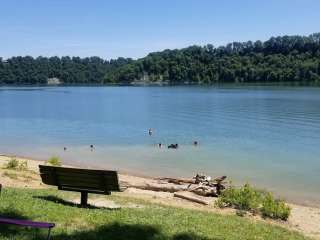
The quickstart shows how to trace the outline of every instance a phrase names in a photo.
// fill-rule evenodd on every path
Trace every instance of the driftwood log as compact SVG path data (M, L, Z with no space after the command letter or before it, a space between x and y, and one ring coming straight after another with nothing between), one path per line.
M169 182L167 183L182 184L187 184L185 183L194 184L195 182L195 180L193 179L177 178L157 178L157 180L164 181Z
M174 193L174 192L183 191L188 191L188 186L186 185L177 185L170 183L165 184L161 183L148 183L144 185L131 185L131 187L132 187L144 190L158 191Z
M211 178L203 174L198 174L191 179L181 178L160 178L150 179L149 181L142 184L134 185L129 185L129 187L132 187L145 190L158 191L174 193L181 192L190 192L200 196L209 197L214 197L218 196L225 187L225 182L226 176L219 177L212 180Z
M204 199L200 198L193 194L189 192L176 192L175 194L174 192L174 197L176 197L191 201L192 202L201 203L199 204L209 205L210 203L211 202Z

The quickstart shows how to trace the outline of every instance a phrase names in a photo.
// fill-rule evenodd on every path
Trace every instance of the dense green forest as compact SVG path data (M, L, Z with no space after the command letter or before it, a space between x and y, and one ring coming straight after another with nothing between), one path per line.
M12 85L33 84L46 84L49 78L57 78L64 84L119 84L142 83L189 84L238 83L276 83L297 82L303 84L320 84L320 32L309 36L293 36L273 37L264 42L259 41L237 42L230 43L225 46L215 47L210 44L203 46L191 46L183 49L169 50L151 53L145 57L137 60L126 58L119 58L115 60L104 60L98 57L83 58L75 57L40 57L34 58L29 56L23 57L14 57L4 60L0 58L0 84Z

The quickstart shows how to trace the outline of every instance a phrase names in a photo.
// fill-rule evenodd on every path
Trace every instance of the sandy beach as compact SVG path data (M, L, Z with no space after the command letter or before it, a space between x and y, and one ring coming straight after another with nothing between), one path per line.
M287 222L268 220L263 219L257 216L245 216L255 221L262 221L278 225L301 232L306 235L320 240L320 209L316 208L289 203L292 210L291 216ZM41 181L38 170L38 164L44 164L44 161L35 160L22 157L15 157L19 161L27 161L28 170L24 171L21 171L5 169L4 166L11 158L10 156L0 155L0 182L4 187L27 188L48 188L49 186L43 184ZM218 209L213 206L214 198L210 197L205 199L211 203L207 206L174 197L174 193L152 191L148 190L143 190L133 187L128 187L124 192L118 193L114 193L124 195L166 205L184 208L189 208L203 211L216 212L222 214L235 214L235 209ZM133 186L136 185L145 185L153 181L156 182L155 179L146 177L130 175L126 173L119 173L120 184Z

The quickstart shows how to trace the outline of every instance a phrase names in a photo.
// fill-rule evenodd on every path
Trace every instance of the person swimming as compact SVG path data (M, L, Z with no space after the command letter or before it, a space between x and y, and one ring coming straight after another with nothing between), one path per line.
M162 148L162 143L158 143L158 147L161 148Z
M178 148L178 144L176 143L177 144L172 144L168 145L168 149L177 149Z
M67 149L66 147L63 148L65 152Z
M153 132L151 128L148 130L149 137L150 136L152 136Z
M195 146L199 145L198 144L198 141L194 141L193 144Z

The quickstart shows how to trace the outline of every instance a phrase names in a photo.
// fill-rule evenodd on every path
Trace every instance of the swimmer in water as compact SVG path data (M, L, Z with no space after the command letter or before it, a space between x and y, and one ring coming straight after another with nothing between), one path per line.
M160 148L162 148L162 143L159 143L158 146Z
M64 147L64 151L68 150L66 149L68 148Z
M178 144L177 143L175 144L171 144L167 147L173 149L177 149L178 148Z
M94 145L91 144L90 147L91 151L95 150L94 149Z
M195 141L193 142L194 146L198 146L198 141Z
M149 135L150 137L153 133L153 132L151 128L148 130Z

